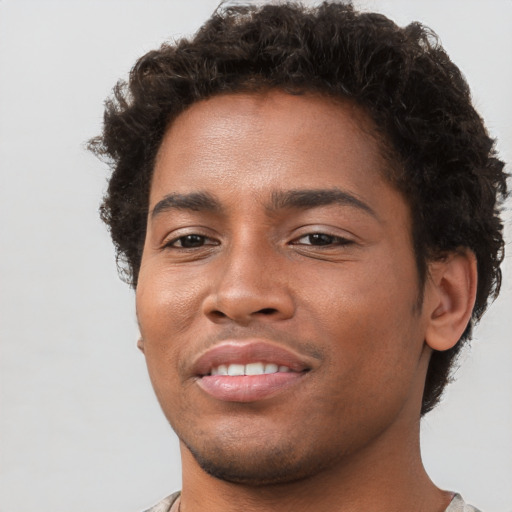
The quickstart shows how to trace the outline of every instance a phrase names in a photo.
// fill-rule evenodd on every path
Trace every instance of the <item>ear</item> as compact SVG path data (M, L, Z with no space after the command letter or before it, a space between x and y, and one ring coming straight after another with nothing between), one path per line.
M475 302L477 285L477 264L475 255L468 249L463 249L451 253L443 260L431 262L429 266L429 275L427 279L424 304L427 308L428 324L426 328L425 341L433 350L442 351L450 349L458 342L470 319Z
M140 336L137 341L137 347L143 354L144 352L144 341L142 337L143 336Z

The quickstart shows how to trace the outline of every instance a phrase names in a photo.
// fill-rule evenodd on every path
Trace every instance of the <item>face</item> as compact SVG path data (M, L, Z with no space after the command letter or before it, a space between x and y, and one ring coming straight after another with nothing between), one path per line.
M273 91L265 93L226 95L196 103L178 117L166 133L159 152L150 192L150 211L137 291L137 312L150 376L162 409L181 440L182 446L205 471L225 480L258 484L294 480L342 464L386 433L410 427L409 421L417 421L425 372L424 340L425 320L418 306L418 278L412 246L410 213L402 196L383 178L385 166L376 141L369 133L373 125L356 106L310 95L295 96Z

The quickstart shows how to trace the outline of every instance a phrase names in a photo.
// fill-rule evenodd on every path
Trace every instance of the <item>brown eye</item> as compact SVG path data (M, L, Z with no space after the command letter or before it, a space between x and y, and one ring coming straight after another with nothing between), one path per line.
M325 246L336 245L338 246L350 244L351 242L350 240L337 236L331 235L324 233L311 233L298 238L294 243L298 245L315 246Z
M170 242L168 246L174 247L185 248L194 248L201 247L205 245L207 239L205 236L194 234L182 236Z
M315 234L310 234L305 237L311 245L321 246L326 245L332 244L335 241L336 237L321 233L313 233Z

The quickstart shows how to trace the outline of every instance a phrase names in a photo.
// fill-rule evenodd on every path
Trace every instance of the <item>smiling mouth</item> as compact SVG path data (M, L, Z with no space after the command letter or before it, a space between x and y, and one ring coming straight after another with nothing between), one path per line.
M280 365L272 363L254 362L253 363L243 364L222 364L211 369L209 375L214 376L214 375L229 376L251 376L280 373L286 373L294 371L289 367L284 365Z
M194 365L194 372L196 376L196 384L210 397L220 401L235 402L253 402L265 399L287 390L301 381L303 377L313 369L315 363L310 357L297 353L282 346L260 340L247 340L241 341L231 340L219 344L207 351L198 358Z

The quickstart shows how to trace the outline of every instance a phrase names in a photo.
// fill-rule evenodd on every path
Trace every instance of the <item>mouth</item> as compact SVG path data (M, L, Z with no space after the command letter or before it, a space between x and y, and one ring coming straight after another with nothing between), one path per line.
M278 365L274 363L254 362L253 363L243 364L222 364L217 367L212 368L209 375L234 376L252 376L259 375L274 374L279 372L284 373L293 372L288 366L282 365Z
M207 351L198 358L194 366L194 371L197 385L211 397L221 401L236 402L253 402L264 399L282 392L299 383L305 375L313 369L314 363L311 359L281 346L262 341L228 341L220 344Z

